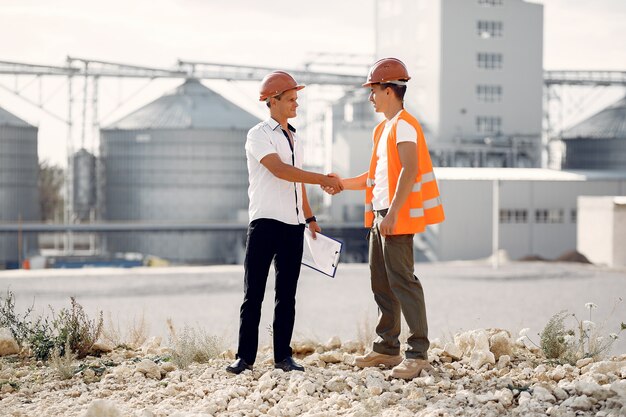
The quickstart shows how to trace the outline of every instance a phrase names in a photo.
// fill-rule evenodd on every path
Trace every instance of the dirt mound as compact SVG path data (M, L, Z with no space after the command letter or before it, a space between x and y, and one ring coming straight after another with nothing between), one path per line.
M541 257L541 256L532 254L534 255L527 255L517 260L524 262L529 262L536 261L545 262L550 261L549 259Z
M588 260L589 259L579 252L572 250L573 251L568 251L564 253L554 260L557 262L573 262L591 264L593 263Z

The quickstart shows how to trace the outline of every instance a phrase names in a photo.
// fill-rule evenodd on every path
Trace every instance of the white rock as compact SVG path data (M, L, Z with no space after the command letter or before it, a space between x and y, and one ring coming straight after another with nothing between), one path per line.
M162 337L152 337L144 342L144 343L140 348L141 352L145 355L154 355L159 354L162 339L160 338Z
M277 382L275 378L273 376L271 372L267 372L261 376L258 381L258 390L262 392L270 391L271 390L276 386Z
M557 382L561 380L566 377L566 372L564 368L561 366L559 366L553 370L548 372L547 375L549 378Z
M519 394L518 401L519 405L522 405L529 402L531 398L531 396L529 392L527 391L523 391Z
M506 407L510 406L512 404L513 400L513 394L510 390L505 388L497 391L494 393L494 397L498 402Z
M552 389L554 396L560 401L562 401L569 397L568 396L567 392L563 389L559 387L556 387Z
M159 380L161 379L161 372L157 364L153 360L145 359L138 363L135 370L143 374L148 378Z
M593 405L589 398L585 395L581 395L583 396L575 397L573 400L570 405L571 408L575 410L579 410L584 411L591 409Z
M495 356L489 349L489 334L483 329L469 331L455 335L454 339L456 345L463 354L463 356L469 356L469 360L470 364L474 369L478 369L488 363L495 364Z
M611 391L615 392L617 395L625 399L626 401L626 380L622 380L612 383L610 386Z
M461 359L463 355L463 353L455 344L451 343L446 343L443 349L443 353L451 357L452 359L457 360Z
M325 362L326 363L339 363L343 361L343 357L344 353L340 351L336 350L331 350L333 351L330 351L319 354L319 359Z
M98 340L91 348L91 352L97 352L108 353L113 351L114 347L110 344L101 340Z
M492 330L493 334L489 338L489 347L490 351L494 354L496 360L501 356L506 355L510 356L512 354L513 342L508 331L496 329Z
M593 362L593 359L591 358L585 358L581 359L576 362L576 365L578 368L582 368L589 364Z
M575 383L576 390L578 394L583 394L587 396L594 396L595 392L603 390L601 386L595 382L591 381L582 380Z
M332 336L324 345L325 349L328 350L333 350L341 348L341 339L337 336Z
M314 352L318 344L311 340L304 340L302 341L292 341L292 347L293 353L298 354L305 354Z
M586 365L581 371L584 373L594 373L607 374L612 373L619 376L626 372L626 361L602 361Z
M0 356L15 354L19 353L19 347L16 341L13 337L9 329L5 328L0 328Z
M380 395L383 391L383 390L389 386L389 383L387 383L382 379L380 375L375 374L371 374L366 377L365 384L371 395Z
M495 358L492 352L480 350L476 350L471 353L469 360L470 365L476 370L480 369L483 365L488 364L495 364Z
M94 400L89 407L84 417L122 417L122 415L111 401L103 400Z
M510 363L511 359L509 355L503 355L498 358L497 368L499 369L503 369L507 367Z
M327 382L325 384L326 389L327 389L332 392L341 392L347 389L348 387L347 383L345 381L345 377L337 376L336 376L332 378Z
M546 402L555 403L556 399L554 395L551 394L549 390L544 387L539 385L535 385L532 389L533 392L532 395L534 398L541 402Z

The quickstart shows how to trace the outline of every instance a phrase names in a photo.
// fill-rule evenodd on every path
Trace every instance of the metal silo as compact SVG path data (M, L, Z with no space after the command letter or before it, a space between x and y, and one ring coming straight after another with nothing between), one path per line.
M37 137L38 129L0 107L0 223L14 223L40 220L40 213L38 183L38 170ZM36 236L22 236L18 233L0 234L0 269L7 265L14 265L28 254L38 249Z
M190 79L178 88L102 130L101 135L101 154L104 173L104 218L111 221L154 222L193 222L214 223L237 222L240 210L247 210L247 172L244 146L247 131L260 120L193 79ZM220 263L234 261L234 249L242 244L237 236L220 232L209 235L200 233L165 233L151 232L115 234L107 238L107 245L109 252L137 252L154 255L178 262L205 263Z
M96 157L85 149L81 149L72 156L73 172L73 191L74 195L73 202L73 210L76 217L80 220L89 220L91 212L95 207L96 203Z
M626 170L626 96L617 102L578 124L568 129L563 133L562 138L566 148L563 169L612 170Z

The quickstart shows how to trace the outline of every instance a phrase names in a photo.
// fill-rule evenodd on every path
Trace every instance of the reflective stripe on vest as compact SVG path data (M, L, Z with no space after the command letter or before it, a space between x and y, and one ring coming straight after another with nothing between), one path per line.
M415 218L423 217L424 215L424 209L422 208L413 208L415 209L410 209L409 213L410 215L410 217Z
M425 209L429 209L434 208L442 204L440 196L432 199L426 200L423 203L423 208Z
M366 186L369 187L373 187L375 184L374 179L368 178L366 180Z
M367 212L372 212L373 210L373 205L371 204L365 204L364 211Z
M421 187L422 183L421 182L417 182L413 185L412 190L412 192L419 192L421 191Z
M431 172L423 174L422 177L422 183L425 183L430 182L435 180L435 177L434 172L431 171Z

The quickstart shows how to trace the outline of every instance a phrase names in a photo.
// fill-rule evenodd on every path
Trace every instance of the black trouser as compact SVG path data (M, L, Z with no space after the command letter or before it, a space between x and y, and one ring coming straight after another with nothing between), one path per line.
M274 260L275 274L275 301L273 329L274 362L279 362L292 355L290 344L295 320L295 298L302 258L304 225L291 225L272 219L258 219L251 222L248 230L244 268L244 299L240 312L240 325L237 357L244 359L249 364L254 364L258 348L258 330L261 314L261 310L270 264Z

